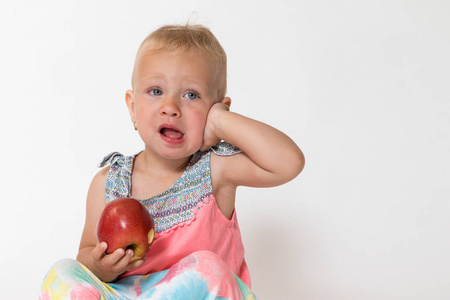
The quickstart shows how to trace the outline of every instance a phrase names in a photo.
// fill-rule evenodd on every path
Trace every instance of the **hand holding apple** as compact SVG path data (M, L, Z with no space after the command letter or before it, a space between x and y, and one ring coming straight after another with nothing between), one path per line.
M97 226L97 238L99 243L106 242L108 246L106 253L109 254L120 248L124 249L125 251L129 249L133 250L133 256L130 262L140 259L148 252L153 241L155 232L155 227L153 219L148 211L138 200L131 198L119 198L107 204L100 217Z

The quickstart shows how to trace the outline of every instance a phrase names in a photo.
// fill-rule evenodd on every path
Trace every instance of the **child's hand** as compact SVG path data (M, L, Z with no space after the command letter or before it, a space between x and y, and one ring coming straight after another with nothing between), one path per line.
M92 250L91 255L93 261L93 265L95 269L94 273L98 277L105 282L109 282L113 281L120 275L126 271L129 271L139 267L144 263L144 259L137 260L130 263L130 261L133 255L133 251L130 249L126 251L120 248L110 254L106 254L107 244L103 242L99 244Z
M231 102L230 98L226 97L220 102L214 104L209 111L205 127L204 135L203 139L203 143L200 150L206 150L210 147L215 145L222 140L216 136L215 129L214 121L217 120L218 114L224 111L229 111L229 107Z

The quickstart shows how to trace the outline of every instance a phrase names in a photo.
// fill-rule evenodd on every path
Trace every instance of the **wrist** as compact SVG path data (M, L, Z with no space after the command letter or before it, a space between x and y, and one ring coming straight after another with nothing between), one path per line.
M212 134L219 139L223 139L222 132L223 125L222 125L224 120L226 116L229 112L229 107L224 104L220 103L215 103L214 108L211 112L209 117L209 121L211 126Z

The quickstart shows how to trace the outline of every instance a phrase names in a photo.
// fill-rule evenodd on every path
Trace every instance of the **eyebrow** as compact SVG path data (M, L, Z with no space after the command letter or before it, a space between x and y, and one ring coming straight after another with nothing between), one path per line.
M190 77L185 77L181 79L184 80L190 84L192 84L199 87L200 89L208 91L210 90L210 88L208 84L198 82L189 78Z
M214 89L212 88L213 84L213 82L211 79L211 84L209 85L203 82L195 81L197 80L193 80L188 76L184 76L186 77L181 78L182 81L187 82L188 85L194 85L194 88L199 89L205 92L210 93L214 93ZM153 73L137 81L142 84L140 85L144 85L149 81L154 80L158 80L167 81L166 76L162 73Z

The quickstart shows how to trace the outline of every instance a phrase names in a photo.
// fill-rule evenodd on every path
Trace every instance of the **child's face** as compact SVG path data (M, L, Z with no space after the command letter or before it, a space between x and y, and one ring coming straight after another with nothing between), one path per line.
M148 52L141 57L136 66L135 74L134 91L127 91L127 105L133 122L137 124L139 133L147 148L159 156L170 159L186 158L199 150L203 142L204 131L208 113L212 105L218 101L219 77L213 63L198 53L192 51L186 52L179 50L167 52Z

